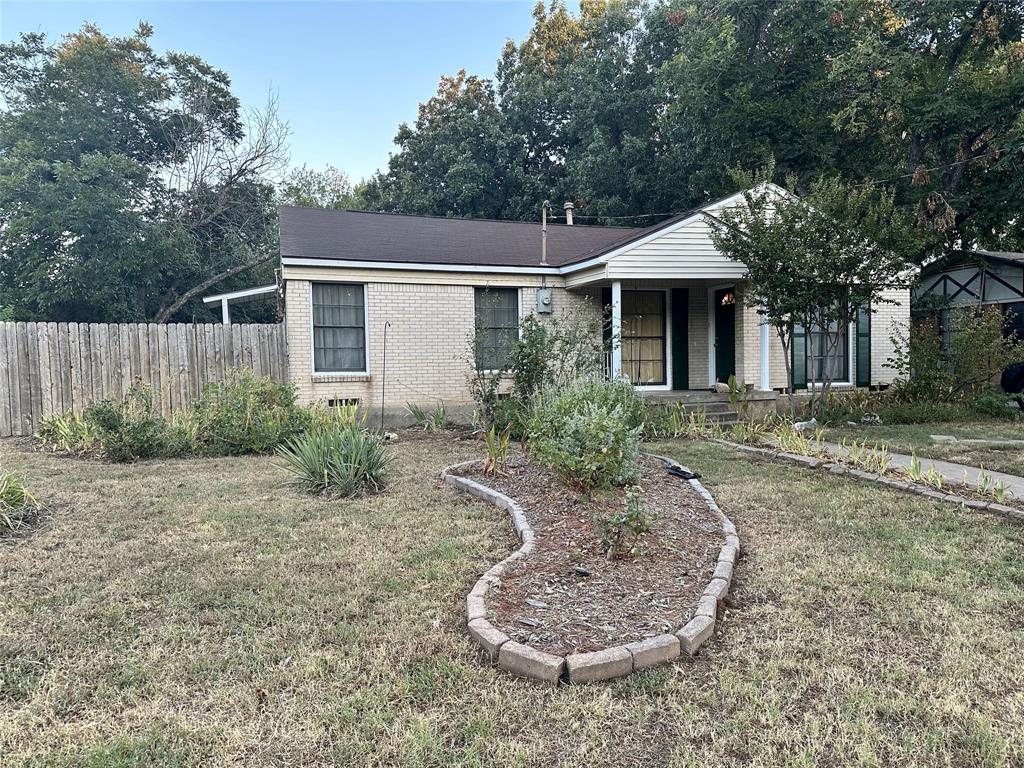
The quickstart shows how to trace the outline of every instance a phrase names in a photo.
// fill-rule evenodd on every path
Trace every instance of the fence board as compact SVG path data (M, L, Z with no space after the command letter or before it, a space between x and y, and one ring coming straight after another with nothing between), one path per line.
M285 381L288 367L285 325L106 324L0 322L0 437L32 434L43 417L69 411L80 412L91 403L108 398L120 399L136 381L153 388L154 407L167 417L199 397L206 384L222 380L229 369L248 366L258 374Z
M6 327L0 326L0 437L7 437L12 435L11 421L15 411L12 402L14 394L10 374L10 365L7 355L7 332Z

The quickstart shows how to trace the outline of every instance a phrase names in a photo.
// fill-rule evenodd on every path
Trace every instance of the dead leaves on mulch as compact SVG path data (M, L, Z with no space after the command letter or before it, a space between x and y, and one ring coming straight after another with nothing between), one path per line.
M649 509L659 515L650 533L642 538L641 551L633 558L609 561L605 558L593 520L624 505L624 491L620 488L584 500L568 490L548 469L519 459L511 463L505 476L473 478L517 500L539 539L534 554L509 569L498 588L488 593L488 608L494 615L494 623L513 639L556 654L591 651L672 631L686 622L711 575L724 539L718 519L686 481L669 475L660 461L642 456L640 484Z

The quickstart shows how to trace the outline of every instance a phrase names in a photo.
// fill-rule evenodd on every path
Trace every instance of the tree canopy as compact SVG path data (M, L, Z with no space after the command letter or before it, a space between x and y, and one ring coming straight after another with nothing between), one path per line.
M157 56L148 42L153 30L143 23L130 38L109 37L91 24L53 44L37 33L0 47L0 200L0 303L21 319L123 322L207 315L199 300L202 290L269 262L276 249L275 190L266 177L282 162L286 129L276 118L272 104L262 113L245 112L231 92L229 77L194 55L174 53Z
M1016 170L1024 161L1024 4L1018 0L950 0L938 4L907 0L780 0L755 4L746 0L582 1L578 17L559 0L535 6L533 27L524 42L505 44L493 82L463 72L443 79L437 95L422 105L416 125L401 125L388 169L370 181L362 204L377 210L450 215L535 219L542 199L576 201L578 219L588 223L652 223L630 215L679 212L736 190L731 171L774 165L776 183L793 176L797 192L805 193L816 179L833 175L851 182L884 180L896 190L896 203L933 234L935 246L1024 247L1024 180Z

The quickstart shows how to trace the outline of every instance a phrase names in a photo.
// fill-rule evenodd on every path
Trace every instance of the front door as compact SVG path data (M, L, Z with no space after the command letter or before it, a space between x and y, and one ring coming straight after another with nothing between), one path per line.
M727 382L730 376L735 374L735 324L736 320L735 305L735 291L732 287L714 291L714 343L715 375L716 381Z

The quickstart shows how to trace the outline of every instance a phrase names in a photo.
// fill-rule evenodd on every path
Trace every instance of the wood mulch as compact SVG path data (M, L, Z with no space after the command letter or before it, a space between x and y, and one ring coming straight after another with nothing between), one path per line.
M640 483L648 509L659 515L650 532L641 538L640 551L633 557L608 561L603 551L594 518L622 508L625 494L623 488L597 494L591 499L583 499L571 491L546 468L516 456L503 474L494 477L473 473L470 477L517 500L538 537L535 552L509 569L498 588L487 593L487 606L496 615L493 623L514 640L556 654L593 651L673 631L687 622L715 567L724 538L719 519L685 480L669 475L661 461L642 456Z

